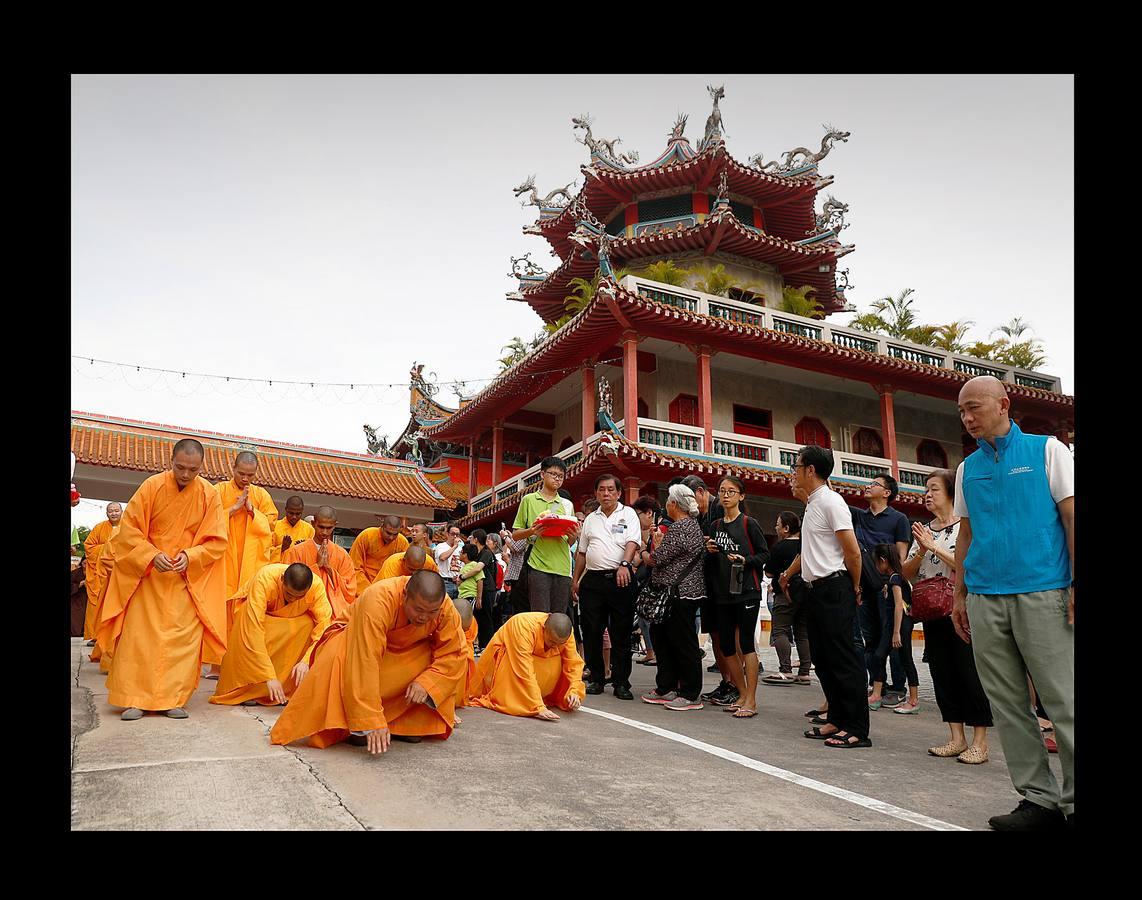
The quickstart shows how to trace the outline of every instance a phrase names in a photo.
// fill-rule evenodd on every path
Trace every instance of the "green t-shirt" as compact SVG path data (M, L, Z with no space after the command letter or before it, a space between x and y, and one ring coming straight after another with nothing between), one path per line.
M571 577L571 557L567 537L545 537L539 536L532 539L533 545L528 561L528 566L539 571L567 577ZM571 502L558 496L552 501L547 501L537 491L524 496L520 504L513 526L513 530L529 528L533 525L540 514L548 511L563 515L574 516L574 510Z
M483 566L481 566L476 573L471 576L460 581L458 588L458 596L467 599L474 600L481 589L480 582L485 578Z

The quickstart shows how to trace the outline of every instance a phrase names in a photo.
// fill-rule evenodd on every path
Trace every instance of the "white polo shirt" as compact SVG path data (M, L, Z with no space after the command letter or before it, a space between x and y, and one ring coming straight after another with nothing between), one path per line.
M836 531L853 530L852 516L849 506L840 496L826 485L822 485L811 493L807 499L801 532L801 576L808 583L845 569L844 554Z
M437 545L434 551L434 557L438 567L440 575L447 580L455 580L455 574L452 567L453 557L458 564L460 552L465 543L461 540L456 543L454 548L449 546L446 541Z
M636 511L619 502L610 516L605 516L601 508L589 514L584 520L578 544L578 552L586 553L586 571L612 571L618 568L623 560L627 543L632 541L641 546L641 526Z

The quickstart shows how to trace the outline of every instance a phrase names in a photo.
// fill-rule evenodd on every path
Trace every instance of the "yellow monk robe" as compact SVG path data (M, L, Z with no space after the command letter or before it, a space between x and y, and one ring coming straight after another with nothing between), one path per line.
M292 669L300 660L305 660L330 623L333 615L323 584L316 576L304 598L288 603L281 578L289 564L271 563L261 568L235 599L234 625L229 638L216 691L209 703L233 705L254 699L267 706L276 705L270 698L266 682L275 678L280 681L288 699L295 689Z
M404 535L398 533L394 540L386 544L380 526L364 529L355 540L349 553L357 574L356 593L358 597L362 596L366 588L376 579L381 567L388 557L395 553L403 552L410 546Z
M545 708L556 707L567 710L566 697L572 690L582 701L586 692L582 679L583 661L576 649L573 635L561 646L546 650L544 643L544 624L548 614L543 612L514 614L496 633L478 662L475 682L470 693L469 704L519 716L533 716Z
M478 622L473 617L467 629L462 633L464 637L464 653L467 664L465 673L458 683L455 698L455 708L459 709L468 705L468 697L472 688L476 683L477 666L474 654L474 646L478 632Z
M269 551L269 561L275 563L283 561L281 547L283 537L290 536L292 546L304 540L312 540L315 534L315 530L311 524L303 519L299 519L297 525L291 527L285 517L276 520L273 529L272 545Z
M226 551L226 519L218 493L208 481L198 477L180 492L173 474L169 471L147 478L126 506L118 533L109 544L115 560L99 615L97 640L104 654L113 655L107 686L110 705L159 711L184 706L198 685L202 661L225 655L225 574L222 561ZM172 558L185 551L190 562L185 572L160 572L153 567L153 559L160 551Z
M254 508L253 515L242 509L228 517L228 543L225 561L226 597L233 598L240 588L251 580L258 569L269 561L269 551L272 544L271 536L278 516L277 510L268 492L259 486L251 484L248 489L248 496ZM225 517L242 492L232 480L215 485ZM233 625L233 602L228 601L226 607L225 634L229 634ZM208 658L206 662L217 663L222 661Z
M345 610L356 601L356 572L348 553L341 547L332 541L328 541L329 568L318 567L317 562L318 545L311 540L307 540L302 543L290 545L283 557L282 562L289 564L299 562L308 566L323 583L327 598L331 606L334 619L341 617Z
M94 640L96 622L95 615L97 611L102 587L102 582L99 572L99 560L109 540L118 532L119 526L111 524L107 519L94 527L84 542L86 565L85 584L87 596L87 605L84 626L84 640Z
M402 551L391 555L384 561L377 576L373 579L374 583L378 581L401 576L411 576L416 570L406 571L403 563L406 552ZM423 570L438 572L439 570L431 552L427 551Z
M322 749L345 739L351 731L369 731L388 727L393 735L448 737L453 729L456 684L464 677L465 663L459 614L446 596L438 617L422 626L410 623L404 611L404 591L408 576L381 581L369 587L347 611L347 624L334 623L318 646L312 668L270 732L273 744L287 744L309 736L309 745ZM414 680L426 690L437 708L405 700L405 691Z

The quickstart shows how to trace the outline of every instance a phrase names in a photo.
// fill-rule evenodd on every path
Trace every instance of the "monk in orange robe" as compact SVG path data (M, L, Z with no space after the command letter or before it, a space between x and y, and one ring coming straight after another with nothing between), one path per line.
M124 708L121 718L127 721L140 719L146 711L165 711L168 718L188 718L184 707L198 685L203 659L223 657L225 650L225 586L226 518L217 490L199 475L205 455L200 442L185 438L174 445L170 471L146 478L127 505L118 534L110 541L115 560L99 616L97 643L112 659L107 683L109 704Z
M283 705L308 673L310 653L332 620L332 612L322 583L308 566L301 563L271 563L261 568L247 586L240 590L235 607L235 619L216 692L209 702L224 705Z
M409 538L410 546L420 546L431 552L434 547L427 525L420 523L411 525Z
M277 509L268 492L253 482L258 466L257 456L248 450L236 455L232 468L233 476L230 481L217 484L216 488L228 520L228 543L225 562L226 596L230 598L235 596L240 587L248 583L260 567L268 563L273 531L278 515ZM233 628L233 603L228 600L226 610L226 635ZM213 665L207 678L218 678L220 659L206 658Z
M84 639L89 641L89 646L94 646L96 616L102 584L100 577L99 561L103 551L110 540L118 531L122 515L122 506L116 502L111 502L106 506L107 519L94 527L84 542L85 552L85 582L87 601L84 625Z
M437 573L421 571L409 577L389 579L370 586L347 611L347 622L334 623L319 644L311 670L270 732L273 744L287 744L308 736L310 745L321 749L343 740L366 747L373 754L387 751L393 738L416 743L424 736L448 737L452 730L456 688L465 671L460 618L453 605L447 601L443 580Z
M321 506L314 516L314 539L291 544L283 555L283 562L291 563L298 562L306 564L321 579L335 618L339 618L356 599L356 572L348 553L331 539L337 523L337 513L331 506Z
M432 554L426 551L423 547L414 544L401 553L395 553L389 556L382 565L374 582L394 577L409 576L422 569L438 572L438 567Z
M460 617L464 640L464 653L467 664L466 672L457 685L455 704L456 709L466 706L471 686L475 684L476 674L476 662L474 652L474 647L478 631L478 624L475 620L472 605L465 599L457 597L451 600ZM454 714L454 726L459 726L462 722L459 714Z
M380 527L367 528L358 535L351 548L350 556L357 573L356 591L358 598L376 578L384 561L391 555L408 549L410 543L400 532L400 519L392 515L385 517Z
M102 607L107 594L111 574L115 562L113 542L109 541L104 545L99 557L97 567L97 577L100 585L100 589L96 604L92 613L93 630L97 635L101 614ZM100 663L100 670L104 675L110 672L111 651L104 652L97 640L93 640L94 647L89 657L90 661Z
M304 511L304 500L297 495L287 498L285 509L285 517L275 522L271 537L272 543L269 552L269 562L282 562L284 554L293 543L314 538L315 527L302 518Z
M554 720L561 718L549 706L573 711L579 708L586 692L582 678L583 662L572 639L572 622L565 614L535 612L513 615L496 633L481 656L468 703L512 715Z

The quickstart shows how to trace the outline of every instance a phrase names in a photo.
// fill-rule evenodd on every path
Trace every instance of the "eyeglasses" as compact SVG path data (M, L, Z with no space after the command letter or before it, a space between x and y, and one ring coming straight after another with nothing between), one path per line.
M808 468L808 465L804 464L794 464L790 466L790 472L795 473L797 469L802 468Z
M741 493L741 492L735 489L723 489L718 491L719 496L730 496Z
M547 476L560 481L565 479L565 473L559 470L550 470L543 472L543 475Z

